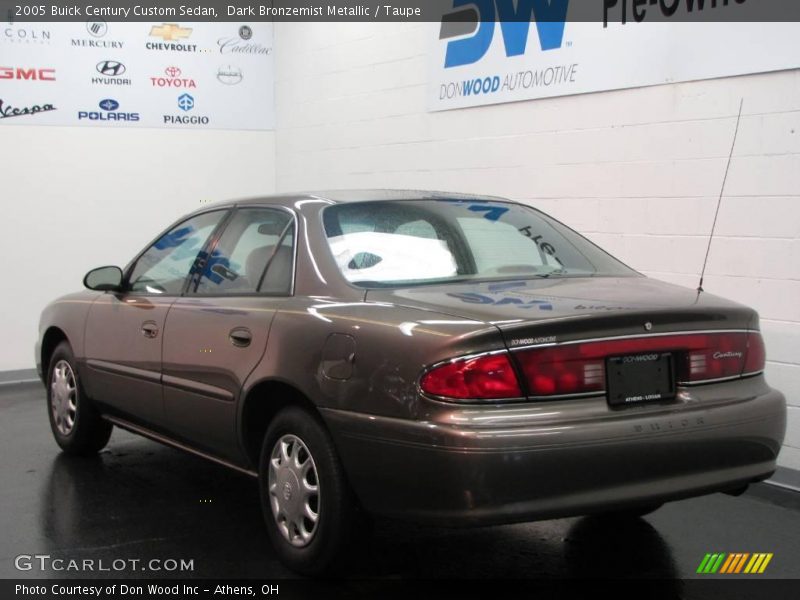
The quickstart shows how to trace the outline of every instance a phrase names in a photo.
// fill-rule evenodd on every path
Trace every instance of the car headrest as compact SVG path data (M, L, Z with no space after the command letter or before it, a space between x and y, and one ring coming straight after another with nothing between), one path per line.
M264 278L260 291L275 294L288 294L291 288L292 274L292 249L288 246L280 246L277 251L269 266L269 270ZM246 261L245 270L248 279L254 287L258 282L268 261L275 251L275 245L270 245L257 248L251 252Z

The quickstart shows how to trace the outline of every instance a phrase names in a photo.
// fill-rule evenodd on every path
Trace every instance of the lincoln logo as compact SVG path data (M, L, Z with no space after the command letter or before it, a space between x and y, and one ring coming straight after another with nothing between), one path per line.
M721 359L736 358L742 358L743 354L740 352L728 351L730 352L715 352L712 357L717 360Z

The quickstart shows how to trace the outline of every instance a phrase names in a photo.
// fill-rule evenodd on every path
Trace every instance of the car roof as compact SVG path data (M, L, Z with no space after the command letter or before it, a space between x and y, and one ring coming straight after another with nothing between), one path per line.
M271 204L288 205L300 200L322 200L334 204L352 202L406 200L457 200L514 202L505 198L484 195L428 190L394 189L344 189L335 190L299 192L248 197L217 202L205 205L203 210L213 207L220 207L238 205L248 205Z

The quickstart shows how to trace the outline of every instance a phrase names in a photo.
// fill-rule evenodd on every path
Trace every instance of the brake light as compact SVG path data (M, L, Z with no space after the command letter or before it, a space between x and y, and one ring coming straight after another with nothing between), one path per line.
M677 382L688 383L735 377L763 370L765 361L763 340L758 332L723 332L715 333L682 334L636 338L626 338L558 345L514 352L527 383L530 396L555 396L581 394L594 392L601 393L605 390L605 359L609 357L657 351L674 353Z
M491 399L518 398L523 396L515 373L507 354L503 353L457 360L434 368L426 373L420 380L420 387L426 393L437 396L456 399Z
M743 374L757 373L764 370L766 365L766 351L762 336L759 332L750 332L748 335L747 349Z

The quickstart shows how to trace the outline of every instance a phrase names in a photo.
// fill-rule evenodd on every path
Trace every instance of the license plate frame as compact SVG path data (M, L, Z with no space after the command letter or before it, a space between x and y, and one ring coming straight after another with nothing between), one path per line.
M608 405L615 407L654 402L672 401L676 396L676 387L674 366L675 362L672 352L650 352L648 353L614 356L606 358L606 380Z

